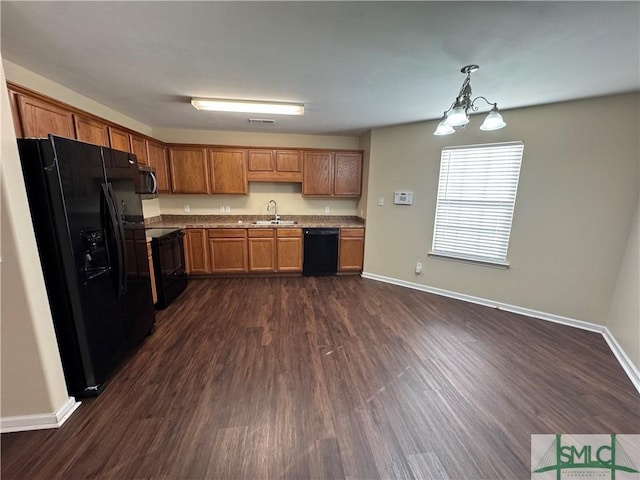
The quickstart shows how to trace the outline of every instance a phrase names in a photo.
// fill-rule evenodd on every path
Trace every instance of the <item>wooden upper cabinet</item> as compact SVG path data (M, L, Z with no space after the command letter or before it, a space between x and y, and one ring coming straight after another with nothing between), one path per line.
M110 144L110 148L131 153L129 134L127 131L119 129L115 127L109 126L108 129Z
M337 196L350 196L357 197L361 196L362 180L362 153L344 153L336 152L334 157L333 194Z
M302 193L305 195L320 195L327 196L332 194L333 172L333 154L329 152L303 152L303 172Z
M248 149L248 181L279 182L302 182L302 163L301 152L297 150Z
M145 140L143 137L131 134L130 137L131 153L135 154L137 159L138 164L148 165L147 150Z
M207 153L206 148L192 147L178 147L174 146L169 148L169 167L171 190L174 193L188 193L205 194L210 193L209 182L209 169L206 155Z
M18 94L12 90L8 90L10 100L10 104L15 133L17 138L22 138L23 136L19 113L18 110Z
M260 150L252 149L248 151L248 172L271 172L275 170L275 155L273 150Z
M244 195L248 194L247 171L247 149L219 148L208 148L211 193L218 194L240 194Z
M96 120L76 114L73 114L74 124L75 124L76 138L81 141L106 147L110 146L108 130L107 125Z
M75 138L75 131L74 127L73 114L69 111L46 101L18 94L17 103L22 126L22 133L24 137L31 138L43 138L50 134L56 135L68 138Z
M358 152L303 152L303 175L302 194L312 196L330 196L357 197L361 196L362 172L362 154Z
M153 167L156 171L157 189L158 193L170 193L169 175L169 171L167 153L167 148L163 145L159 143L145 140L147 153L148 162L149 166Z
M276 156L276 161L275 170L278 172L289 172L302 173L302 156L300 151L292 150L278 150L275 152Z

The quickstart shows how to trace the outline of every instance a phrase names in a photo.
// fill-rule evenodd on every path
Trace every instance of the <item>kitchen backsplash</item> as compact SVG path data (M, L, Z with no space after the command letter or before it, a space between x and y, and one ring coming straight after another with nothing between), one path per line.
M217 215L221 214L242 215L269 215L274 213L267 211L267 205L270 199L277 201L278 215L337 215L360 216L357 210L358 198L315 198L303 197L301 193L301 184L285 183L253 183L249 184L249 195L244 196L220 195L180 195L160 194L158 199L143 201L145 218L161 215ZM223 211L221 208L230 207Z

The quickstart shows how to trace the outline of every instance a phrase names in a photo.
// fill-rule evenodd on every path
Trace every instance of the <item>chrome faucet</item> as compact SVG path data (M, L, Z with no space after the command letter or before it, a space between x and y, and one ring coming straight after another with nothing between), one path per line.
M274 217L273 221L276 222L277 222L281 219L280 218L277 212L277 204L275 200L269 200L267 207L267 211L270 212L272 204L273 204L274 212Z

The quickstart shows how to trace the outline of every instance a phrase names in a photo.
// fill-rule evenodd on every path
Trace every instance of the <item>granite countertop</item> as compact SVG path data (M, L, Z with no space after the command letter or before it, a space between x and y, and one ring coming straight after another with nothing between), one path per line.
M365 220L359 217L353 216L321 215L313 216L281 215L282 220L292 220L298 223L294 225L257 225L252 222L270 220L273 216L257 215L162 215L145 219L146 228L303 228L324 227L347 228L365 228Z

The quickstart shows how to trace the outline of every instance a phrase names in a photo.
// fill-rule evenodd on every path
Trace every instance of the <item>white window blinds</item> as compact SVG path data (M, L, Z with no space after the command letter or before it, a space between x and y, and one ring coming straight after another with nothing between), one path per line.
M432 248L432 254L487 263L506 265L506 259L523 151L523 142L476 145L444 148L442 152Z

